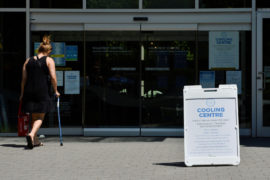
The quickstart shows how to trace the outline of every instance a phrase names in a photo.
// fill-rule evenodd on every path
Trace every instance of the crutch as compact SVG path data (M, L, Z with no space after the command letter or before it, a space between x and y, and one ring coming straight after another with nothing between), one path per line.
M61 123L60 116L60 99L58 96L57 101L57 107L58 115L59 129L60 142L60 146L63 146L62 135Z

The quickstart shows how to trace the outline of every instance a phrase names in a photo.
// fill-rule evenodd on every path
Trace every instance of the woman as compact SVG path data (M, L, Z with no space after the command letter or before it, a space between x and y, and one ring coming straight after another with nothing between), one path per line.
M52 47L50 43L50 36L44 36L43 41L39 46L37 55L27 59L23 66L22 72L21 93L20 99L22 102L22 108L24 112L28 112L32 114L32 128L30 133L26 136L27 144L28 148L32 149L34 146L38 146L43 145L37 138L37 133L42 124L46 113L51 111L53 106L51 99L51 83L56 97L61 96L57 89L57 84L54 59L50 58L49 56L52 50Z

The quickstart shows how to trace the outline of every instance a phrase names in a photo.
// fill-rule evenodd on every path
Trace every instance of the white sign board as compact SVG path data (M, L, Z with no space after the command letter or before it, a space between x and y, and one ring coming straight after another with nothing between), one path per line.
M185 163L187 166L200 165L238 165L240 161L239 134L238 115L238 108L237 85L220 85L219 88L206 88L204 89L200 86L184 86L184 126L185 156Z

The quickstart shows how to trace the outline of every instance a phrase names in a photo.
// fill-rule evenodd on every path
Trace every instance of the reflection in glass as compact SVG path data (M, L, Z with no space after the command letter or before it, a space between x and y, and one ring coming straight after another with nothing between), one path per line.
M259 8L269 8L270 6L270 1L268 0L256 0L256 7Z
M140 118L139 107L140 103L139 98L139 54L140 56L138 38L139 40L139 32L86 32L86 74L88 82L89 82L86 88L86 106L85 123L86 127L138 127Z
M134 8L138 8L139 3L138 0L87 0L87 8L94 8L115 9L125 9L130 8L130 9Z
M220 1L214 0L200 0L199 3L199 7L202 8L250 8L251 6L251 0L224 0Z
M178 128L183 127L183 97L182 93L184 85L192 84L196 84L196 73L194 72L195 64L195 32L188 31L190 32L157 32L143 33L142 38L145 49L144 69L142 69L142 78L144 82L144 93L142 96L142 127L149 128Z
M169 9L186 8L195 8L195 0L180 0L182 1L176 0L143 0L143 8L163 9Z
M0 8L25 8L26 6L26 1L24 0L1 0L0 3Z
M73 9L78 8L82 8L82 0L44 0L31 0L30 3L30 7L33 8L57 8L62 9L66 8Z

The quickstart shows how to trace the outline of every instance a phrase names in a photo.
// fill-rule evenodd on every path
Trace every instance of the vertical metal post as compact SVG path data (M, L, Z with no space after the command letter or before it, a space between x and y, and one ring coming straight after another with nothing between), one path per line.
M140 29L139 33L140 39L139 37L140 41L139 43L141 47L142 48L139 48L141 52L140 51L141 56L140 54L139 65L139 83L140 81L139 86L140 86L139 89L140 93L139 91L139 136L143 135L142 134L142 130L141 132L142 126L142 108L143 104L142 99L143 98L142 93L142 82L144 87L144 82L142 80L142 64L144 60L144 48L142 38L141 23L140 25ZM141 1L143 0L139 0Z
M195 84L199 84L199 67L198 62L199 64L198 58L199 54L198 53L198 43L199 45L198 40L199 42L198 35L198 30L196 30L195 39L195 65L196 73L195 73L196 75L195 80Z
M139 2L139 8L140 10L143 9L143 0L139 0L138 4Z
M30 57L30 0L26 0L26 58Z
M4 30L2 24L3 22L4 24L4 17L1 12L0 17L0 25L1 23L0 32L0 45L2 46L2 50L0 49L0 53L1 51L3 52L4 50L4 45L5 47L4 40ZM3 70L4 72L4 66L3 55L0 55L0 89L3 89L3 84L4 74Z
M83 85L82 100L82 128L85 128L85 112L86 114L85 108L86 102L85 104L86 100L86 34L85 29L84 27L83 34Z
M257 78L256 80L257 72L257 33L257 24L256 5L256 0L252 0L252 70L251 68L252 74L252 114L252 137L256 137L257 135ZM263 42L258 42L258 43L262 43Z
M199 9L199 0L195 0L195 9Z
M87 6L86 0L82 0L83 2L83 9L87 9L86 5Z

